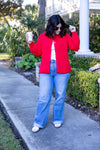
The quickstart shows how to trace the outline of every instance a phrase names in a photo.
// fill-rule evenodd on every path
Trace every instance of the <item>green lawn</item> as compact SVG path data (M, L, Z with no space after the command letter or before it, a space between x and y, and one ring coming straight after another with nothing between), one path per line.
M3 60L10 59L10 55L9 55L5 53L0 53L0 60Z
M4 116L2 114L0 110L0 150L25 150L21 147L20 142L19 140L15 138L15 136L12 131L11 128L10 128L8 123L4 120Z

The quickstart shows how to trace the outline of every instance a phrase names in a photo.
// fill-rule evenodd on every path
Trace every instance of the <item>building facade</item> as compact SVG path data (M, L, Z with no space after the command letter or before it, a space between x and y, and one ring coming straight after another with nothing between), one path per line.
M78 11L79 11L80 7L80 0L46 0L45 14L45 18L47 18L52 15L55 14L59 14L63 16L64 15L69 14L69 17L73 12ZM100 0L89 0L89 9L94 10L100 10Z

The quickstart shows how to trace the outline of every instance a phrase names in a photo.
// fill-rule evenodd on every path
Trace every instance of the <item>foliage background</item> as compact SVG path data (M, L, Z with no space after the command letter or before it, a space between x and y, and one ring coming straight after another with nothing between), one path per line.
M0 0L0 17L2 18L4 16L8 16L12 17L13 14L14 16L17 12L18 15L21 15L22 9L23 11L22 6L23 0L5 0L7 1L3 0Z
M34 6L28 5L27 5L21 15L21 16L17 14L18 15L15 15L13 19L20 22L18 23L21 25L17 26L17 22L16 24L12 26L8 21L7 17L4 17L3 19L4 23L1 25L0 30L0 48L0 52L6 52L10 54L13 59L13 61L15 57L22 56L30 52L28 45L26 42L25 35L27 31L32 31L34 35L34 41L36 42L37 39L40 33L42 33L44 31L44 27L45 21L44 23L44 18L40 16L38 16L38 10L37 6L33 5Z
M91 12L90 10L89 21L89 46L90 50L94 52L95 53L100 53L100 13L98 12ZM72 17L71 19L68 19L68 16L65 17L66 23L75 25L78 33L79 35L79 13L74 13L73 12Z

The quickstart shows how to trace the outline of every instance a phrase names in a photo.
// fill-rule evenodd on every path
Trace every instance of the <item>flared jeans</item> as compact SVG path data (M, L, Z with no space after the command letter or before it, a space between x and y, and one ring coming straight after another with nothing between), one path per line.
M56 66L56 62L55 60L51 60L50 67L50 74L40 73L39 91L39 93L37 107L35 115L34 124L35 125L41 128L45 127L48 117L50 105L53 89L54 86L55 90L55 101L53 107L53 123L63 123L64 115L64 104L66 92L67 85L69 78L70 74L68 73L64 74L60 74L56 72L57 68Z

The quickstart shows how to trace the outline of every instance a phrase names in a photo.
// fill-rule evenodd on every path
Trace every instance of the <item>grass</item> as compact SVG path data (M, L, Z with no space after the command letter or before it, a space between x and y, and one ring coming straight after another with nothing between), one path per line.
M6 121L2 113L1 112L0 110L0 150L24 150L20 144L20 140L22 139L16 139L14 134L11 128L10 127L9 123ZM4 53L0 53L0 60L6 60L10 59L10 56L8 54Z
M5 60L10 59L10 55L9 55L6 53L0 53L0 60Z
M25 150L21 147L20 142L18 139L16 139L14 134L11 129L9 125L5 120L3 115L2 114L0 110L0 150Z

